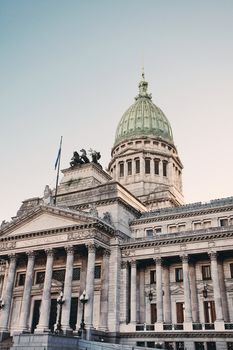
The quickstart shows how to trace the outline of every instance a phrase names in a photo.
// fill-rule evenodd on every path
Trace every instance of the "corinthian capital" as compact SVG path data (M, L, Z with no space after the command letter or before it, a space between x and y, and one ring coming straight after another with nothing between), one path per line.
M180 256L183 263L188 263L189 262L189 258L188 254L184 254Z
M86 245L88 249L88 253L95 253L96 251L97 246L96 245L95 243L87 243Z
M211 261L216 261L217 259L217 257L218 255L216 251L211 251L210 253L209 251L209 256Z
M67 245L69 246L65 246L65 248L67 255L73 255L74 253L74 247L71 245Z
M45 248L45 252L47 256L48 257L52 257L54 254L54 249L50 248L46 249Z

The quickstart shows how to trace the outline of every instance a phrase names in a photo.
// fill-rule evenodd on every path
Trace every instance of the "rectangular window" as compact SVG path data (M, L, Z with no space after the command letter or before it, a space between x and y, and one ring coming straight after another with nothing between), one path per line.
M132 161L131 160L127 162L128 171L128 175L132 175Z
M211 221L204 221L203 224L204 228L210 228L211 226Z
M216 350L216 343L214 342L209 342L205 343L207 344L207 350Z
M177 342L175 343L176 345L176 350L184 350L184 342Z
M194 230L198 230L202 228L202 223L200 222L194 222L193 225Z
M211 269L210 265L206 265L202 266L202 279L205 280L210 280L211 278Z
M160 227L154 229L155 233L161 233L162 232L162 228Z
M76 281L80 280L80 268L73 268L73 279L72 277L73 281Z
M25 282L26 274L24 273L17 273L16 284L16 286L24 286Z
M228 219L220 219L220 226L223 227L228 226Z
M145 172L146 174L150 174L150 160L151 159L147 158L145 160Z
M44 283L45 273L45 271L39 271L36 273L36 277L35 284L40 284Z
M233 350L233 342L227 342L227 350Z
M140 173L140 159L135 159L135 160L136 174Z
M151 324L152 324L156 322L157 322L157 309L156 304L151 304Z
M150 237L149 238L153 237L153 229L146 229L146 237Z
M95 267L94 276L95 279L100 279L101 277L101 266L100 265L96 265Z
M150 284L152 284L156 283L156 270L151 270L150 273Z
M179 324L184 322L184 303L182 302L177 302L176 305L176 309L177 323Z
M167 161L163 161L163 176L166 177L167 175Z
M124 164L122 161L120 164L119 162L119 167L120 177L123 177L124 175Z
M184 225L186 224L182 224L178 225L178 232L180 232L184 231L186 226Z
M183 269L181 268L176 268L175 271L175 278L176 282L182 282L183 280Z
M65 269L60 269L58 270L54 270L52 274L52 279L53 279L60 282L64 282L65 278Z
M193 343L195 344L195 350L205 350L204 343L205 342L197 342Z
M155 159L154 162L154 173L158 175L159 175L159 160Z
M230 275L232 279L233 277L233 263L230 263Z
M177 226L173 225L171 226L169 226L168 229L169 233L177 232Z

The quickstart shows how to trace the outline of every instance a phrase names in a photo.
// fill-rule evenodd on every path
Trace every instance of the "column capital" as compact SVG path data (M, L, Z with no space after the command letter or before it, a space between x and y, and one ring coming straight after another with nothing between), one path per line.
M131 259L133 260L130 260L131 267L136 267L136 259Z
M96 251L97 245L94 243L87 243L86 246L88 250L88 253L95 253Z
M189 261L189 255L188 254L184 254L180 256L180 257L182 261L182 263L188 263Z
M27 251L26 250L27 257L28 255L28 259L32 258L30 259L35 258L36 253L34 252L36 251L31 250Z
M103 254L104 257L109 258L110 258L111 252L110 250L106 249L104 249Z
M46 249L45 250L45 254L46 252L47 257L50 257L54 255L54 249L50 248Z
M153 259L156 265L162 265L163 261L162 257L158 256Z
M210 258L211 262L212 260L215 261L217 260L218 253L215 251L210 251L208 254Z
M74 253L74 246L70 245L66 245L68 246L65 246L65 248L67 255L73 255Z
M128 264L128 262L126 261L121 261L121 269L126 269Z
M17 254L16 253L12 253L8 255L8 256L10 260L10 263L12 261L16 261L17 259Z

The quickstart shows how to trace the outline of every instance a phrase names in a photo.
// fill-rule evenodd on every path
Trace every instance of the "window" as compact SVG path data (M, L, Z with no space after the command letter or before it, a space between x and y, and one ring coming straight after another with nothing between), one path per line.
M205 350L204 343L205 342L197 342L193 343L195 344L195 350Z
M153 229L146 229L146 237L150 237L148 238L153 237Z
M120 164L119 162L119 167L120 177L123 177L124 175L124 164L122 161Z
M167 161L163 161L163 176L166 177L167 175Z
M35 284L39 284L44 283L45 273L45 271L38 271L36 274L36 279Z
M194 222L193 225L194 230L198 230L202 228L202 223L200 222Z
M162 232L162 228L160 227L158 227L154 229L155 233L158 234L156 233L161 233Z
M150 284L152 284L156 283L156 270L151 270L150 273Z
M157 309L156 304L152 303L154 304L151 304L151 324L155 323L156 321L157 323Z
M175 343L176 345L176 350L184 350L184 342L177 342Z
M216 319L215 305L214 301L204 301L204 317L205 323L214 323Z
M180 324L184 322L184 303L182 302L177 302L176 305L176 311L177 323Z
M141 347L145 347L145 342L141 341L137 341L136 344L136 346Z
M26 274L24 273L17 273L16 284L17 287L22 286L24 286L25 282Z
M221 228L222 227L228 226L228 219L224 218L226 219L221 219L219 220L220 224Z
M128 175L132 175L132 162L130 159L127 163L128 171Z
M60 282L64 282L65 278L65 269L60 269L58 270L54 270L52 274L52 279L53 279Z
M140 173L140 159L135 159L135 160L136 174Z
M178 232L184 231L186 226L185 224L182 224L178 225Z
M156 159L154 161L154 173L157 175L159 175L159 161L160 160Z
M210 280L211 278L211 269L210 265L206 265L202 266L202 279L205 280Z
M100 265L96 265L95 267L94 276L95 279L100 279L101 277L101 266Z
M148 342L147 343L147 347L150 348L155 348L155 342L151 341L150 341Z
M150 174L150 160L151 159L147 158L145 160L145 172L146 174Z
M233 263L230 263L230 275L232 279L233 277Z
M216 343L214 342L209 342L205 343L207 344L207 350L216 350Z
M170 233L177 232L177 228L176 225L172 225L168 227L169 234Z
M204 221L203 224L204 228L210 228L211 226L211 221Z
M73 281L76 281L80 280L80 268L73 268L73 279L72 277Z
M175 278L176 282L182 282L183 280L183 269L181 268L176 268L175 271Z
M233 350L233 342L227 342L227 350Z

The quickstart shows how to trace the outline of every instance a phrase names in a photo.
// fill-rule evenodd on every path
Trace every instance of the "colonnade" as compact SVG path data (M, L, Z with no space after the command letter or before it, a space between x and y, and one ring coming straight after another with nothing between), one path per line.
M172 323L171 301L170 280L169 267L165 264L163 264L167 258L155 257L154 262L156 269L156 294L157 324ZM183 289L184 311L184 323L189 326L185 328L192 330L192 323L199 323L198 310L198 298L194 265L189 262L190 255L184 254L179 257L182 261L183 277ZM124 261L122 264L122 281L124 284L124 290L126 291L130 289L130 297L125 293L122 294L122 313L121 322L137 323L137 287L136 283L137 279L137 261L134 259L129 262L131 270L129 282L127 278L127 265ZM211 269L211 274L213 289L213 297L215 305L216 315L216 322L220 324L224 322L223 304L222 302L223 296L221 296L220 280L221 276L220 277L218 271L217 252L210 252L209 254ZM130 317L127 322L127 300L130 300ZM130 282L130 288L126 284Z
M55 250L51 248L45 250L46 256L46 266L42 297L41 302L39 322L34 333L49 332L49 323L51 304L51 293L53 266ZM34 268L36 255L35 251L27 251L28 258L25 281L19 320L18 331L29 331L30 329L28 322L29 318L31 302L31 294L34 277ZM72 288L73 268L74 258L74 246L65 246L66 254L66 263L64 287L64 303L62 311L61 323L63 332L71 331L70 326L70 319ZM87 245L88 252L86 278L86 294L88 298L85 313L86 330L93 328L94 279L96 255L96 248L95 244L91 243ZM0 332L9 332L9 320L13 295L13 290L17 265L17 255L13 254L9 256L9 267L5 291L2 297L4 301L4 306L0 312ZM102 268L102 287L101 300L103 308L100 319L100 328L107 330L108 326L108 289L109 267L109 260L110 252L104 249ZM78 329L79 325L75 328Z

